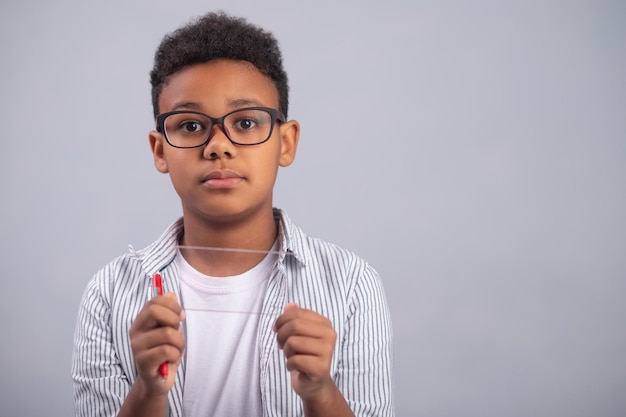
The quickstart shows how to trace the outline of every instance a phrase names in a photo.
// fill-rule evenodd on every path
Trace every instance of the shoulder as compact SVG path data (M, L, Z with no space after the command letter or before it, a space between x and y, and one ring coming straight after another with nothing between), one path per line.
M109 314L118 310L118 306L129 302L133 303L132 299L139 300L143 300L142 294L147 291L141 289L144 287L147 280L142 278L146 276L138 259L131 254L125 254L116 258L97 271L88 283L83 293L81 304L81 308L91 314Z
M368 323L364 326L358 325L354 328L370 329L372 333L381 332L381 338L386 340L390 326L390 318L383 286L377 271L366 261L352 251L319 238L311 237L291 222L284 212L281 212L281 223L285 230L281 231L283 247L294 253L292 259L286 259L287 289L293 300L298 302L301 306L311 309L330 319L336 331L341 334L349 328L351 323ZM378 330L372 330L370 326L375 326Z
M129 252L115 258L95 273L89 282L85 291L85 296L98 294L102 297L111 301L122 294L131 294L137 291L137 286L142 286L148 277L168 265L174 258L176 251L177 236L182 230L182 222L178 220L169 226L159 238L145 248L138 250L129 247Z
M319 275L334 277L341 277L344 281L358 278L378 280L378 273L367 261L352 251L322 239L311 236L294 224L283 210L275 210L280 219L282 242L283 247L295 257L302 265L306 269Z

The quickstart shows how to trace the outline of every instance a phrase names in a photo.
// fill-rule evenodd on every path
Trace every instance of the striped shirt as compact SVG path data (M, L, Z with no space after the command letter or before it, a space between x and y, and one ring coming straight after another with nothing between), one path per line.
M329 318L338 336L331 364L331 376L356 416L393 416L391 322L385 295L378 275L372 267L352 253L329 243L305 235L280 209L273 212L279 228L280 251L268 281L262 313L258 329L261 399L264 417L303 416L302 402L292 388L283 352L277 347L272 325L277 316L273 312L280 311L290 301ZM72 371L76 416L116 416L120 409L137 375L130 344L129 330L133 321L145 303L152 297L151 275L161 272L165 292L174 292L180 300L180 290L176 263L172 262L176 256L178 240L184 228L180 218L168 228L158 240L143 250L135 250L114 260L99 271L87 285L80 304L74 340ZM178 368L175 384L168 394L169 417L183 417L183 392L185 373L185 359Z

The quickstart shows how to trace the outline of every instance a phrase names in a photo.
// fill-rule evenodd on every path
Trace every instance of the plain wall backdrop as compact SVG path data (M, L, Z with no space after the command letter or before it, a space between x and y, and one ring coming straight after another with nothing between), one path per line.
M626 218L626 3L622 1L265 1L240 0L222 1L23 1L7 0L0 5L0 174L0 232L2 248L0 416L67 416L73 413L70 371L73 335L79 299L92 274L132 244L140 248L154 240L180 213L180 203L167 178L154 169L146 135L153 125L148 75L156 47L163 36L199 14L220 9L242 16L274 33L281 45L291 88L290 116L303 125L296 163L280 172L274 201L308 232L357 252L380 272L390 304L395 336L395 396L398 416L474 417L517 416L626 416Z

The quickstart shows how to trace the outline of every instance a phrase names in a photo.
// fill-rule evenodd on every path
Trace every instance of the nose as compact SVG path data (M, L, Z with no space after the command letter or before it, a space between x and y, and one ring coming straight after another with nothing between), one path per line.
M208 141L204 148L203 153L204 157L211 160L223 158L227 158L230 159L236 156L236 146L230 141L226 135L224 126L221 124L215 124L212 128Z

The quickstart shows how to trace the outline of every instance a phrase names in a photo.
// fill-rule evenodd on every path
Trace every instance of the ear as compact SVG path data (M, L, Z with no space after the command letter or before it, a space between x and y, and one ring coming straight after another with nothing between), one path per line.
M294 161L296 154L300 131L300 125L296 120L292 120L280 124L280 130L281 146L279 164L282 167L287 167Z
M149 140L154 159L154 163L157 170L162 173L167 173L169 172L166 159L164 155L164 139L163 135L156 131L151 131L149 134Z

